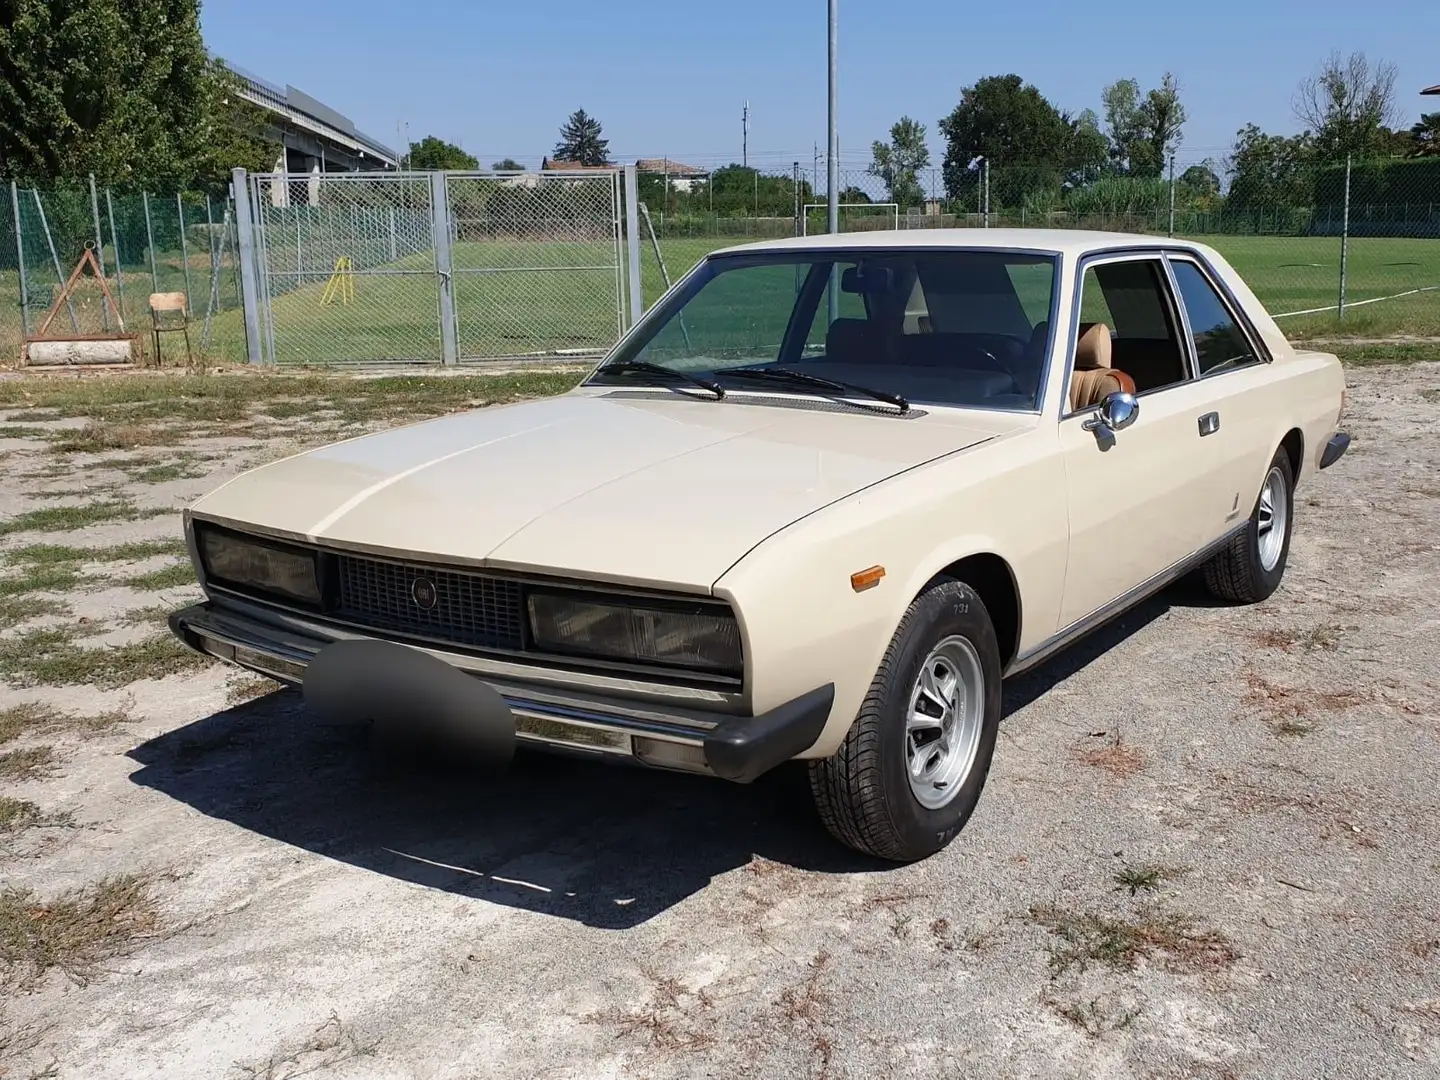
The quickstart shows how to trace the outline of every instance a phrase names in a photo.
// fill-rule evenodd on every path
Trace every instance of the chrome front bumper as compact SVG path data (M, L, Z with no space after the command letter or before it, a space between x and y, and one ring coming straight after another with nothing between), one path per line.
M515 719L517 740L555 750L626 757L654 767L713 775L746 783L809 748L819 736L829 716L834 695L834 684L827 684L761 715L738 715L688 707L673 707L565 691L486 676L476 676L496 690ZM187 647L289 684L301 685L309 662L334 639L293 631L203 602L170 614L169 628Z

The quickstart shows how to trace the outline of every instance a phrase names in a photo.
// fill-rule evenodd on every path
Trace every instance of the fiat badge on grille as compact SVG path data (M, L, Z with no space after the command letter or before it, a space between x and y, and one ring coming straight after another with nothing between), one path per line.
M438 602L438 594L435 584L430 580L424 577L416 577L412 583L410 592L413 602L423 610L432 610Z

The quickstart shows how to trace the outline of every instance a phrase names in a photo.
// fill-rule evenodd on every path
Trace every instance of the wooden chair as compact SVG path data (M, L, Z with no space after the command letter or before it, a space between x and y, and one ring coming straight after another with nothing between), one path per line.
M180 331L184 336L188 366L194 362L188 332L188 311L185 294L181 292L169 292L167 293L152 293L149 297L149 305L152 324L152 334L155 351L155 363L157 367L161 366L161 353L160 334ZM168 324L162 316L171 315L173 319ZM172 316L178 313L179 322L175 323Z

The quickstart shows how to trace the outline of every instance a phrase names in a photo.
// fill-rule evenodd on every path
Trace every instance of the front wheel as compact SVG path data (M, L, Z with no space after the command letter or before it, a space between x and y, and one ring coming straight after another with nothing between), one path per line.
M1247 526L1227 546L1204 565L1204 577L1209 591L1220 599L1241 603L1253 603L1266 599L1278 588L1287 565L1293 519L1294 476L1288 452L1281 446L1272 459Z
M1000 654L992 621L980 597L966 583L946 580L934 584L911 604L892 639L854 724L835 756L810 764L811 790L822 821L838 840L864 853L896 862L918 861L942 849L959 833L978 803L993 756L1001 712Z

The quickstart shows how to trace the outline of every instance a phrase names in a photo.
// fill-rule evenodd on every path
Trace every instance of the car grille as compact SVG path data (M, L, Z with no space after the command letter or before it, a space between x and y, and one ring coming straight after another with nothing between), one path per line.
M355 625L412 635L465 646L519 650L523 647L521 590L519 582L478 574L341 555L337 559L337 597L333 614Z

